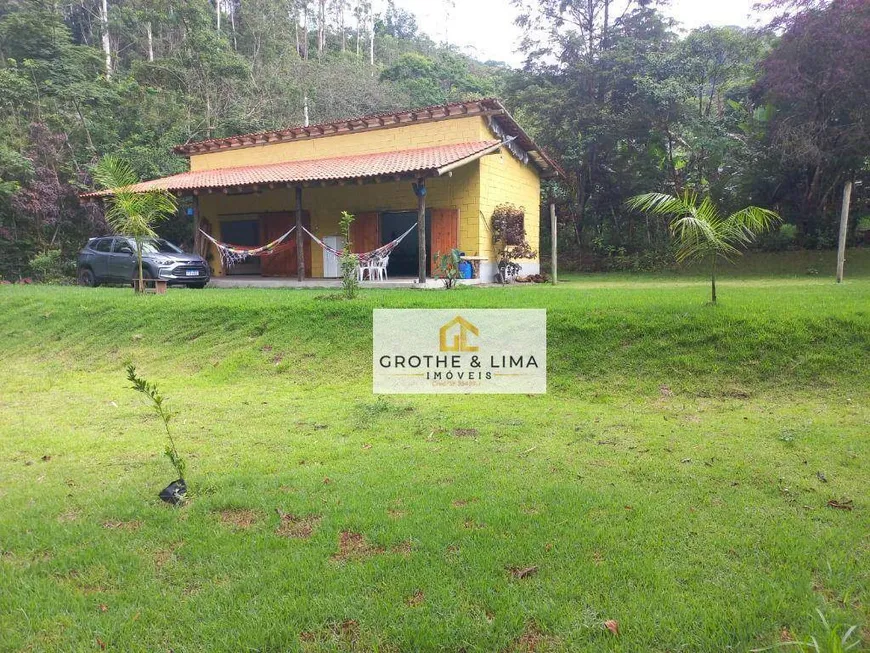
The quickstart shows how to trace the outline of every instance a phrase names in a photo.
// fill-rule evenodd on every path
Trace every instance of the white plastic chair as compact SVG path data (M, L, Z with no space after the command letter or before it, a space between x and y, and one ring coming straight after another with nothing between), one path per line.
M387 255L375 260L374 263L375 274L379 281L387 281L387 269L389 261L389 255Z
M378 276L377 259L370 259L359 266L359 280L361 281L365 279L366 273L368 273L368 281L376 280Z

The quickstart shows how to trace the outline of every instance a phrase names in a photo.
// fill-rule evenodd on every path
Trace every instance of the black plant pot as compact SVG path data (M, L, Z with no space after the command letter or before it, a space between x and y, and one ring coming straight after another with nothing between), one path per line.
M182 479L178 479L162 490L159 495L160 499L173 505L177 505L184 500L186 492L186 482Z

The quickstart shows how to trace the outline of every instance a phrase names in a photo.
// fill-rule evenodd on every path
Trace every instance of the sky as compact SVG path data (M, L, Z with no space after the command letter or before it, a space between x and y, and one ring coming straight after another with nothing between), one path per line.
M517 11L508 0L456 0L451 10L448 24L445 0L394 0L396 5L414 13L417 17L420 28L436 41L443 42L447 33L445 26L450 24L449 41L481 60L500 60L516 66L522 64L523 56L515 51L521 34L519 29L512 24ZM754 26L758 17L750 17L752 5L758 0L671 0L671 6L665 10L689 29L709 24L716 26L727 25Z

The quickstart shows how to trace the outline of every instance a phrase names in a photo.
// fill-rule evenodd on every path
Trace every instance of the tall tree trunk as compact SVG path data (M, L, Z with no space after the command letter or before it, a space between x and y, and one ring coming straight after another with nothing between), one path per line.
M215 0L216 21L217 31L220 32L221 30L221 15L222 13L221 8L221 4L223 0Z
M853 183L850 179L845 184L841 212L838 246L837 265L837 274L836 279L838 284L842 282L844 274L845 252L848 226L849 213Z
M303 48L303 58L307 61L309 57L309 53L308 18L307 8L307 4L304 4L302 10L303 22L302 26Z
M235 9L235 5L231 4L229 13L230 15L233 44L234 50L237 50L237 37L236 32Z
M107 0L101 0L99 20L100 19L102 48L104 52L106 77L107 79L111 79L112 69L111 45L110 40L108 16L108 4Z
M148 51L148 61L153 63L154 59L153 39L152 30L152 25L150 21L146 21L146 28Z
M346 52L346 48L347 42L346 35L345 24L344 20L345 16L344 12L345 8L343 2L339 5L339 24L341 32L341 48L342 52Z
M138 271L138 285L135 291L139 293L144 293L144 277L143 273L142 252L142 245L141 238L136 238L137 251Z
M370 64L372 68L371 75L373 78L374 74L374 20L373 7L370 11L369 19L370 37L369 52L370 50Z
M318 13L318 58L322 57L325 45L325 32L326 10L326 0L319 0Z
M297 54L301 57L299 29L298 20L295 16L293 20L294 25L295 45L296 50Z

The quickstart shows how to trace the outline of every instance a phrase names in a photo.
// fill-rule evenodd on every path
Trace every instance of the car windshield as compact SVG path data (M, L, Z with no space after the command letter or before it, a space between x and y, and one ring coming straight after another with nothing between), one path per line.
M174 245L163 239L148 239L143 241L143 246L142 251L146 254L160 253L169 254L178 254L183 252Z

